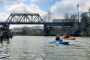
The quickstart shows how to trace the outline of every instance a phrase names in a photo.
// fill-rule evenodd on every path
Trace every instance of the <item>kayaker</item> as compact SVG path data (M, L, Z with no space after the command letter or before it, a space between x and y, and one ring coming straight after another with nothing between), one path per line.
M55 39L55 41L63 41L61 40L60 39L60 38L58 34L57 35Z
M63 38L67 37L65 36L67 35L63 35Z
M64 38L70 38L70 36L68 35L64 35Z

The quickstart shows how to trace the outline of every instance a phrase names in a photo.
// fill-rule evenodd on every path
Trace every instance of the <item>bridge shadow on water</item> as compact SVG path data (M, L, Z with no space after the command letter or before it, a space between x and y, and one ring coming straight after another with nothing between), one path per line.
M10 43L9 39L5 39L1 40L0 38L0 59L7 59L5 58L9 57L8 50L8 46Z
M0 45L1 43L2 47L5 42L8 46L10 44L10 40L8 39L2 39L4 40L0 39Z

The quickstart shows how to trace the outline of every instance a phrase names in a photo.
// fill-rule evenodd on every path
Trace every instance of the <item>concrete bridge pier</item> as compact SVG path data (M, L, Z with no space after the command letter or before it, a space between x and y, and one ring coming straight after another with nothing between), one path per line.
M9 30L9 24L4 24L3 26L4 30L8 32Z
M46 37L46 24L44 22L44 34Z
M3 33L1 37L2 39L5 38L9 39L9 24L6 24L6 22L3 26L3 32L2 30Z

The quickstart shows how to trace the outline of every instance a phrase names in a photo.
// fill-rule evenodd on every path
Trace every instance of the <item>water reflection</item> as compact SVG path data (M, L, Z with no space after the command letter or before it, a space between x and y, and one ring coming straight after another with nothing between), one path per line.
M4 40L0 40L0 59L4 59L8 57L9 57L8 52L9 38L8 40L6 39L2 39Z
M0 43L2 46L3 48L3 44L7 43L5 44L9 45L10 44L10 40L9 39L5 39L1 40L0 38Z

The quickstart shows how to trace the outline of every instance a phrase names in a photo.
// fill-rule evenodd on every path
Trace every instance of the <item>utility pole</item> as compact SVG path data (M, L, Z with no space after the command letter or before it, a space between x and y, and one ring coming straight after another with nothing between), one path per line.
M77 8L78 14L78 23L79 21L79 4L77 4Z

